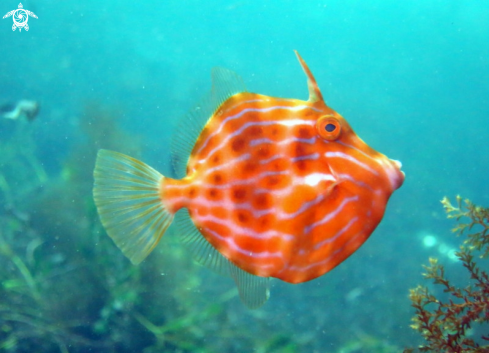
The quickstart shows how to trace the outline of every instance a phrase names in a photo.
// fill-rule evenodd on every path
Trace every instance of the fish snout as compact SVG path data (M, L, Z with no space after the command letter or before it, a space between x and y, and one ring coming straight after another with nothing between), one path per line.
M405 178L405 174L402 170L401 172L402 164L400 161L392 159L388 159L388 163L386 170L386 172L393 188L393 190L395 190L402 186L403 183Z

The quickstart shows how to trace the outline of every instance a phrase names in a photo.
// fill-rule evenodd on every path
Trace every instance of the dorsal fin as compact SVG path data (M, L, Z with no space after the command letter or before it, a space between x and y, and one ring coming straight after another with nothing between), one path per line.
M323 101L323 98L319 88L315 79L313 75L305 62L300 55L295 49L294 51L307 77L307 81L309 93L309 97L308 101L312 103L319 101Z
M212 90L202 98L197 105L195 105L179 123L173 138L171 145L172 164L177 178L181 178L185 177L189 157L197 139L208 121L220 105L230 97L238 93L247 91L241 77L233 71L218 67L212 69L211 75L212 77Z

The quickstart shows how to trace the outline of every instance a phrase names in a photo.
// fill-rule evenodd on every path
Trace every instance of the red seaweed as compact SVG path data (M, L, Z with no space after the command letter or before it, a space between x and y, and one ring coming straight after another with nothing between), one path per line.
M439 299L424 286L420 286L410 290L410 298L416 311L411 327L424 337L426 343L417 348L408 348L403 352L444 352L453 353L468 352L472 353L489 352L489 345L483 343L489 342L489 333L473 338L469 337L468 330L489 322L489 277L486 271L482 270L474 255L479 254L479 258L485 261L489 255L489 208L478 207L468 200L462 201L462 197L456 196L457 206L453 206L446 197L441 201L449 219L456 219L457 223L453 230L458 236L465 235L466 238L456 255L467 272L469 284L464 288L460 288L452 284L446 276L444 267L435 258L430 258L429 265L423 266L426 271L423 275L425 278L442 287L447 296L445 300Z

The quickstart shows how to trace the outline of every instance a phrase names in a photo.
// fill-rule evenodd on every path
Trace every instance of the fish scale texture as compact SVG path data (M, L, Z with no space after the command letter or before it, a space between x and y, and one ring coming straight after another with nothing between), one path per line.
M343 118L320 101L315 103L296 100L278 99L251 93L240 93L227 100L213 115L197 140L188 163L188 176L182 181L168 181L165 188L165 200L169 209L174 211L186 206L196 227L217 250L237 266L252 274L264 277L275 277L291 283L299 283L318 277L335 267L357 249L370 235L382 218L387 200L392 191L382 166L377 160L386 157L373 150L357 137ZM342 122L342 143L325 141L317 136L316 121L324 115L331 115Z

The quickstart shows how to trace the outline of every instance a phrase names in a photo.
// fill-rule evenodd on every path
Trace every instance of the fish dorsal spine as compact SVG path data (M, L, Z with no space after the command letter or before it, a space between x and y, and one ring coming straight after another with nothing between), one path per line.
M306 63L297 51L294 51L307 78L307 82L309 94L309 99L307 100L311 103L314 103L320 101L324 101L322 94L314 77L312 73Z

